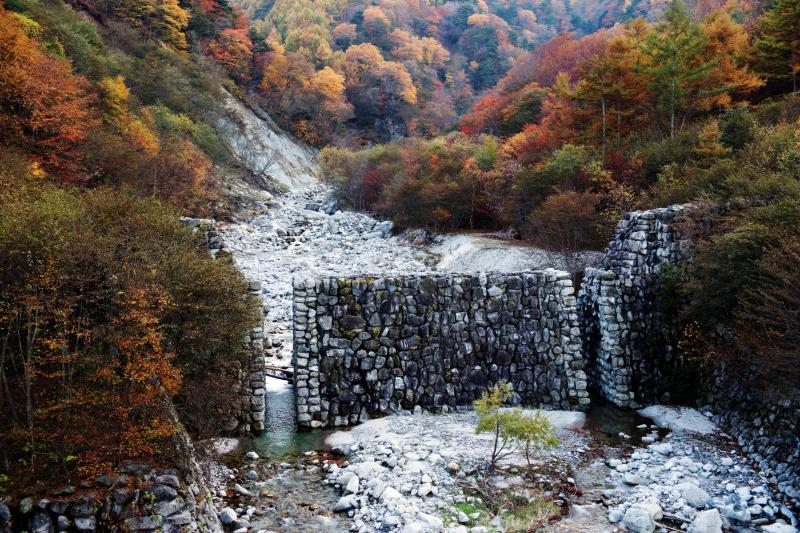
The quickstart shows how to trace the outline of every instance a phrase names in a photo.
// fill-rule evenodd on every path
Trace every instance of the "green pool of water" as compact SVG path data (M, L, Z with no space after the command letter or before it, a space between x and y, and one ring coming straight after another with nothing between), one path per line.
M301 453L307 451L328 449L324 441L334 431L326 430L299 430L296 421L296 410L293 386L283 380L266 377L266 399L265 430L257 437L248 443L246 447L257 452L262 457L278 458L288 454Z
M653 424L652 420L638 414L635 410L619 407L604 401L598 397L592 397L592 402L589 410L586 414L586 422L584 428L602 440L610 444L626 443L641 445L641 437L652 431L649 426ZM620 432L631 436L630 440L619 437ZM645 423L648 428L642 429L637 427ZM668 431L659 429L659 434L663 435Z

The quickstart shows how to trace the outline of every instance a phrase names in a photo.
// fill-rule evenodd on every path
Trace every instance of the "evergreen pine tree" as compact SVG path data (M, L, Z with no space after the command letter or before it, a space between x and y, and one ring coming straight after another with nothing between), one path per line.
M763 16L760 22L761 37L756 41L758 56L756 62L759 69L770 78L780 80L791 79L793 93L798 91L798 75L800 71L800 0L778 0L774 7Z
M674 137L675 132L685 120L692 107L692 100L698 96L702 84L714 64L702 60L705 43L705 37L699 25L690 18L682 4L673 0L664 15L663 21L657 26L656 31L647 36L642 51L648 60L641 68L650 79L649 86L656 98L658 111L668 116L670 137Z

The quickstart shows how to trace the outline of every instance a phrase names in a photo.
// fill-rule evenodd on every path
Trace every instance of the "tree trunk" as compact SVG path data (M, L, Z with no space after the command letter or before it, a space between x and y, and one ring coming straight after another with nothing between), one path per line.
M15 403L13 398L5 372L6 359L6 355L8 352L8 342L11 332L11 328L10 325L3 342L2 350L0 348L0 388L2 388L5 396L5 402L7 405L5 412L9 413L12 425L17 425L17 415ZM1 408L4 402L0 401L0 406Z
M601 95L601 160L605 162L606 144L606 110L605 95Z
M673 139L675 130L675 85L676 83L674 77L671 82L672 86L671 88L670 109L670 138Z
M619 149L621 145L621 97L617 95L616 104L617 131L616 134L616 148Z
M500 424L499 419L496 419L495 424L495 431L494 442L491 459L490 466L490 470L494 469L497 460L498 450L498 445L500 437Z

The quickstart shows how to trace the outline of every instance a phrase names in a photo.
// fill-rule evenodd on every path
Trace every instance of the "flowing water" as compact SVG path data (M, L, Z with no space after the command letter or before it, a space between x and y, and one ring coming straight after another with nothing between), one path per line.
M319 466L319 456L313 452L326 450L325 439L332 431L315 430L311 431L298 431L293 386L286 381L266 377L266 408L265 431L255 438L243 441L239 453L254 451L261 457L269 459L262 474L265 483L262 487L258 506L259 512L251 518L251 531L266 530L287 533L309 533L321 531L336 533L349 531L349 524L346 517L331 511L339 496L337 492L323 483L324 474Z

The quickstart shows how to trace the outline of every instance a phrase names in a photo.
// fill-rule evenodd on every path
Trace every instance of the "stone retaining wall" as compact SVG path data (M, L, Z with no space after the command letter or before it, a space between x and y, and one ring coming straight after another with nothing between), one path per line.
M250 358L249 363L239 371L240 393L240 404L235 413L238 430L250 433L264 430L266 397L265 380L265 341L264 312L262 307L259 311L260 320L259 325L253 328L245 340L250 352ZM257 281L250 281L248 290L250 294L256 296L261 302L261 283Z
M237 370L235 378L238 382L234 387L229 419L226 424L225 430L231 434L252 433L264 430L265 412L265 350L269 342L265 335L265 329L263 319L265 314L263 307L259 310L260 324L251 330L244 340L250 354L248 362ZM201 232L204 240L211 256L217 259L225 259L230 257L230 253L225 247L225 243L216 228L214 220L183 217L180 220L195 232ZM248 293L255 296L261 301L262 284L258 281L249 281Z
M688 209L688 204L653 210L627 213L620 222L599 267L586 269L578 299L584 349L591 386L617 406L634 407L669 400L670 381L676 362L673 344L674 335L672 321L659 310L659 275L665 265L679 264L688 258L688 241L676 224L678 216Z
M557 409L583 409L589 404L573 286L568 273L550 270L519 274L439 275L386 278L329 278L318 280L294 280L294 363L298 424L311 427L352 425L379 414L420 407L433 410L467 404L478 398L482 391L504 379L513 385L518 403Z
M665 265L677 265L690 259L690 240L680 227L681 215L698 215L689 205L682 205L648 211L628 213L620 223L599 268L587 270L578 299L585 358L590 385L598 390L602 396L619 406L631 407L669 401L671 391L677 389L672 381L677 364L674 344L678 338L673 320L662 312L659 298L662 285L659 276ZM719 365L714 376L699 384L698 397L714 415L714 421L735 437L742 448L786 498L786 504L799 510L800 492L800 402L770 396L768 392L756 393L746 381L746 372L736 372Z
M707 384L703 400L709 403L706 408L714 414L714 421L729 432L747 454L761 469L769 482L776 486L796 515L800 514L800 399L780 398L769 390L757 394L745 384L739 373L729 371L722 365L717 369L713 381Z

